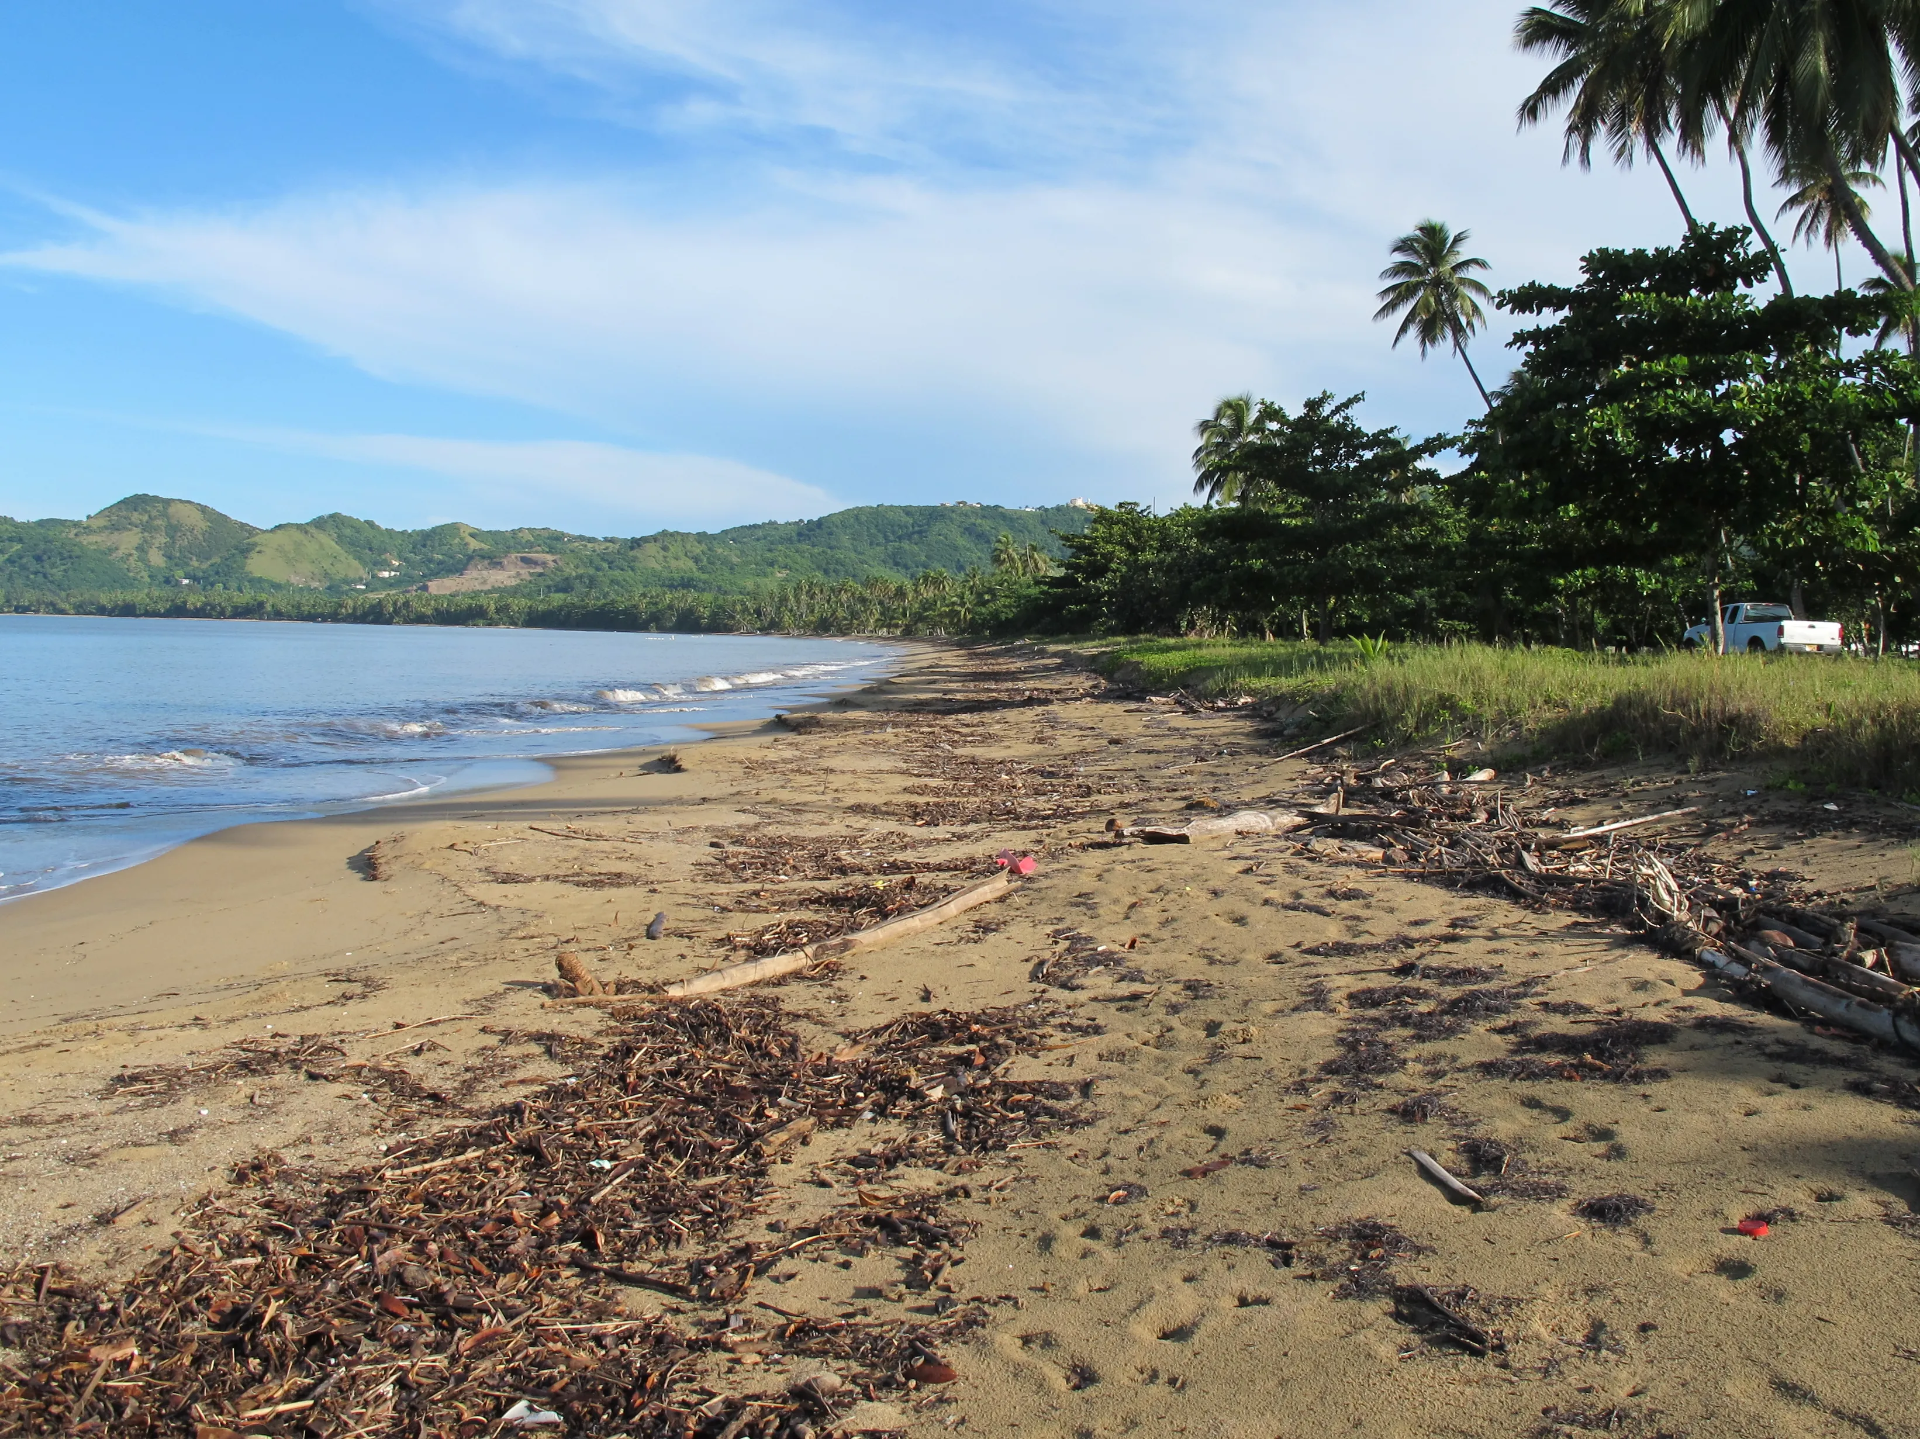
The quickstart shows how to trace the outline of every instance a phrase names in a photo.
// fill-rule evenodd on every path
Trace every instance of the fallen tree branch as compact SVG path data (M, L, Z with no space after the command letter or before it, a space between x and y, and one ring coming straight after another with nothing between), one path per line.
M870 949L931 929L972 908L1004 896L1014 887L1010 876L1003 872L953 895L938 904L855 933L809 945L794 952L739 963L666 986L663 992L668 998L681 998L741 987L804 970L823 960Z
M1358 734L1371 727L1371 724L1360 726L1313 743L1277 757L1276 763L1297 757L1332 744L1338 741Z
M1854 996L1834 986L1801 974L1773 961L1749 954L1738 959L1718 950L1703 947L1698 957L1727 977L1757 982L1790 1004L1858 1032L1920 1053L1920 1025L1912 1016Z
M1691 806L1678 809L1566 832L1549 837L1549 843L1556 844L1570 840L1586 838L1645 825L1697 812L1699 806Z

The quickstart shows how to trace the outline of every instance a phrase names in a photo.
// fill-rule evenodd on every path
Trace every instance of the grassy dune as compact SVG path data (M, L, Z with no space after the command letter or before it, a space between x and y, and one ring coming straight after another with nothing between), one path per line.
M1902 797L1920 796L1920 666L1908 661L1792 656L1769 659L1691 655L1626 656L1465 644L1392 646L1372 656L1355 646L1249 641L1139 640L1093 646L1100 669L1160 691L1178 686L1208 696L1243 694L1308 708L1332 729L1367 724L1373 741L1388 746L1472 736L1512 750L1603 758L1673 754L1694 763L1776 761L1796 779L1880 790Z

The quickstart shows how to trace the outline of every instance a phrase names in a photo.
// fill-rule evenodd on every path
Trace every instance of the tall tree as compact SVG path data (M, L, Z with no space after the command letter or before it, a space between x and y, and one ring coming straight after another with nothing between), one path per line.
M1840 256L1840 246L1851 229L1844 202L1837 192L1835 181L1823 172L1813 172L1779 207L1777 214L1782 217L1791 213L1797 216L1792 233L1792 240L1826 247L1834 252L1836 271L1836 291L1843 286ZM1851 191L1864 218L1871 220L1871 209L1859 195L1861 189L1882 187L1882 181L1876 173L1865 169L1844 172L1840 184Z
M1492 301L1491 291L1474 274L1490 270L1485 260L1463 254L1471 231L1454 232L1443 222L1428 218L1396 241L1390 252L1399 258L1379 274L1389 284L1375 297L1382 302L1373 319L1377 321L1404 316L1392 342L1395 347L1410 334L1415 336L1423 359L1430 350L1446 343L1460 356L1488 409L1493 403L1467 352L1467 338L1485 323L1481 301Z
M1877 349L1849 357L1837 351L1840 338L1869 334L1889 310L1885 301L1847 291L1831 297L1777 297L1760 307L1747 294L1770 267L1745 244L1743 233L1705 226L1674 249L1589 253L1579 286L1526 285L1500 296L1510 312L1558 317L1514 337L1524 359L1493 414L1473 426L1477 458L1495 482L1494 510L1555 527L1564 549L1588 565L1697 566L1710 596L1716 646L1722 641L1720 596L1735 556L1769 545L1787 554L1784 537L1831 534L1836 519L1881 499L1885 486L1861 457L1902 448L1901 426L1920 415L1920 369L1910 357Z
M1366 430L1352 415L1365 396L1355 394L1342 401L1325 392L1307 399L1296 413L1262 403L1272 418L1264 433L1242 453L1241 467L1261 503L1218 515L1208 522L1216 551L1243 554L1246 563L1215 566L1202 592L1218 593L1229 609L1247 610L1252 593L1263 594L1269 612L1302 603L1314 613L1320 641L1330 641L1337 613L1345 603L1370 601L1422 570L1415 555L1438 523L1438 479L1426 461L1455 442L1446 435L1412 443L1396 429Z
M1564 103L1566 110L1564 158L1590 169L1594 144L1604 138L1618 163L1628 167L1642 151L1656 162L1690 231L1698 226L1662 145L1674 136L1682 91L1668 40L1672 17L1672 0L1552 0L1551 5L1528 7L1515 23L1514 42L1521 51L1558 56L1558 62L1518 109L1521 127L1539 123Z
M1736 135L1761 137L1781 176L1824 175L1843 220L1893 286L1912 290L1913 281L1872 229L1849 173L1879 168L1891 143L1911 165L1911 146L1902 132L1901 70L1911 71L1916 55L1909 42L1920 35L1920 7L1912 0L1674 0L1666 43L1684 58L1685 85L1680 111L1682 130L1699 134L1713 114L1724 113Z

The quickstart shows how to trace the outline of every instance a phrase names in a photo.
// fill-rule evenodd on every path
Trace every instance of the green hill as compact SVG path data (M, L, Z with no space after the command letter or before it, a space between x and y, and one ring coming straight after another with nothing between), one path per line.
M188 501L137 493L69 528L70 538L111 555L133 574L154 582L173 581L210 566L246 544L258 531L213 509Z
M1000 535L1059 554L1055 531L1079 533L1091 512L1072 506L1023 509L968 505L856 507L812 520L748 525L713 533L666 531L638 538L596 538L543 527L488 531L455 522L420 530L395 530L339 513L262 530L191 501L141 494L127 498L83 520L0 521L0 596L63 595L182 586L241 591L304 589L338 592L418 589L439 579L467 592L515 585L521 592L610 597L662 588L711 593L743 593L795 579L903 579L931 569L988 569ZM538 559L499 561L519 554Z

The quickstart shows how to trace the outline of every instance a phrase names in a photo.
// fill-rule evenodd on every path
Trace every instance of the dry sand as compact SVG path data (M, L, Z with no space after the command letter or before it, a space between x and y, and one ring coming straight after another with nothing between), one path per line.
M9 990L0 1028L8 1097L0 1127L0 1222L11 1261L61 1260L110 1279L167 1241L179 1209L261 1150L340 1169L563 1069L528 1032L595 1033L598 1010L543 1007L563 948L605 975L669 981L727 961L726 935L772 923L799 893L846 881L750 871L753 852L979 861L1005 847L1037 855L1038 872L1014 894L951 925L771 992L824 1029L849 1031L928 1006L970 1010L1043 997L1101 1022L1106 1033L1013 1071L1080 1085L1091 1124L992 1163L963 1207L979 1228L945 1282L955 1296L992 1300L990 1324L951 1354L959 1382L852 1413L855 1428L996 1435L1920 1435L1920 1107L1913 1063L1756 1010L1695 969L1605 927L1326 859L1276 836L1153 848L1103 846L1104 821L1294 801L1302 773L1246 713L1191 715L1107 695L1101 684L1035 651L930 650L893 681L829 705L804 733L769 724L683 750L684 773L645 753L567 760L551 785L374 814L228 830L129 871L0 908ZM1912 823L1758 788L1750 775L1675 776L1646 769L1581 773L1566 813L1601 821L1693 794L1723 849L1839 889L1875 886L1912 910ZM1509 1080L1477 1069L1533 1034L1623 1019L1671 1023L1634 1083ZM757 1296L797 1313L928 1312L886 1260L821 1253L763 1280ZM1410 959L1428 1007L1471 992L1464 1031L1367 1057L1360 1022ZM1387 1294L1393 1282L1454 1291L1507 1345L1488 1357L1425 1341ZM1418 1146L1468 1176L1476 1142L1498 1200L1484 1209L1451 1203L1405 1156ZM775 1173L795 1180L883 1134L823 1134ZM246 1044L292 1033L317 1041L306 1069L246 1062ZM778 1385L782 1361L747 1354L713 1371L738 1391ZM1652 1206L1616 1228L1576 1216L1579 1201L1620 1193ZM779 1224L820 1203L797 1181L762 1217ZM1771 1212L1767 1238L1742 1237L1737 1221ZM1489 972L1451 985L1432 966Z

